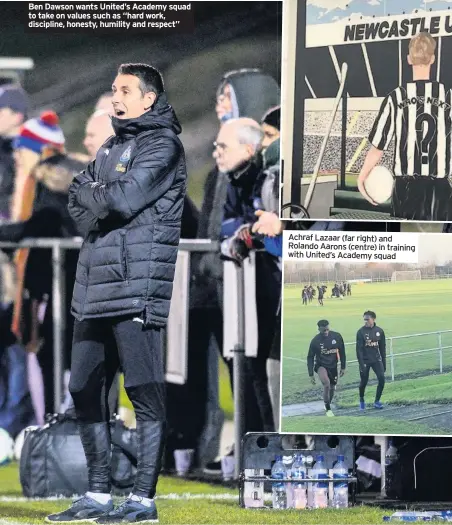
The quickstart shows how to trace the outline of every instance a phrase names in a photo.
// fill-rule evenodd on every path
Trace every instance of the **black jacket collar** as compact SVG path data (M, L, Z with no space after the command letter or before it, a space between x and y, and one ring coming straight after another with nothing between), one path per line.
M138 118L130 119L119 119L115 117L111 118L113 128L116 136L124 138L131 138L143 132L164 128L172 129L174 133L179 134L181 131L181 127L172 106L168 104L165 92L159 96L159 97L153 108L146 112Z

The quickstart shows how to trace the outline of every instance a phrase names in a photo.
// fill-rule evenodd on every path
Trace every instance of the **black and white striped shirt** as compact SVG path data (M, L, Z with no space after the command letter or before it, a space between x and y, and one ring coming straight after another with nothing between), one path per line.
M383 101L379 113L369 137L370 143L379 150L386 150L389 146L393 137L395 138L395 148L393 172L397 176L429 176L439 178L451 176L452 103L451 90L446 90L443 84L433 81L418 80L409 83L405 86L396 88Z

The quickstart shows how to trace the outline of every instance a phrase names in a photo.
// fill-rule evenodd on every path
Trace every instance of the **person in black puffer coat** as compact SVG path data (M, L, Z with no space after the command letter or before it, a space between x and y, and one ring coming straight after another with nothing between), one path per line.
M95 160L74 181L69 191L69 209L72 217L86 233L80 253L72 302L72 312L75 317L71 375L69 389L73 398L88 466L89 492L64 512L47 517L51 521L71 521L82 512L84 519L95 519L101 523L148 520L157 520L157 510L153 499L160 470L165 430L165 400L163 352L163 341L171 300L187 177L183 145L178 138L181 128L173 109L168 103L159 71L146 64L123 64L119 68L113 87L114 116L111 121L116 135L109 139L98 152ZM132 495L114 510L110 494L110 442L107 407L104 399L119 366L123 369L125 389L134 407L137 423L137 472Z

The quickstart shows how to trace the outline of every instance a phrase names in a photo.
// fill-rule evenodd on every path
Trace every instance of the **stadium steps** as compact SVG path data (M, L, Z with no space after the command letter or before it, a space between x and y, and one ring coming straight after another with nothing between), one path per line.
M341 208L358 210L363 211L376 211L382 213L391 213L391 199L376 207L369 203L357 190L349 189L345 190L337 189L334 194L334 208Z
M391 206L391 201L389 200L383 204L376 206L371 205L366 199L364 199L357 189L337 189L334 193L334 205L330 210L330 217L335 219L350 220L387 220L390 218Z
M374 212L368 211L358 211L355 209L331 208L330 213L330 218L341 220L350 220L373 221L386 221L392 219L389 213Z

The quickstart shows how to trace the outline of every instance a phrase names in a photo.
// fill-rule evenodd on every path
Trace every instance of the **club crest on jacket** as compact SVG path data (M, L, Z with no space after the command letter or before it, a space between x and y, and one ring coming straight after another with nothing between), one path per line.
M131 146L128 146L127 148L122 154L119 160L122 162L127 162L130 160L131 154Z

